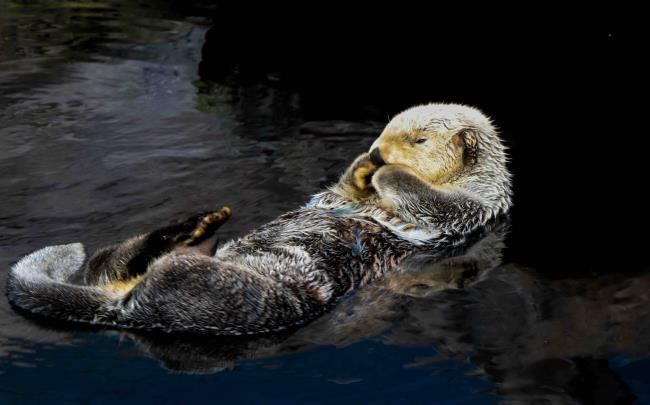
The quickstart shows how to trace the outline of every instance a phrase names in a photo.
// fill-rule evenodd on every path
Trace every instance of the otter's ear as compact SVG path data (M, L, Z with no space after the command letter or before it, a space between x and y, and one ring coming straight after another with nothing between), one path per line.
M465 164L475 164L477 158L478 140L478 136L477 131L473 129L465 128L456 133L451 140L457 145L463 148L463 155Z

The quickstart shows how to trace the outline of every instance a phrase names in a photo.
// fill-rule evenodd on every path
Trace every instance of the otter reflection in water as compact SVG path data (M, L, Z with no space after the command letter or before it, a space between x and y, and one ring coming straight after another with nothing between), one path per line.
M324 316L298 330L252 338L203 338L174 335L150 335L125 332L148 355L157 359L168 369L191 373L213 373L234 367L238 361L273 357L310 350L322 346L344 347L363 340L374 339L388 345L432 347L437 354L433 358L414 360L419 366L435 368L438 361L446 360L469 361L475 368L474 374L495 382L495 392L516 401L545 400L565 402L598 400L602 403L627 403L635 398L624 381L608 367L608 355L621 354L637 358L647 356L650 349L650 274L629 278L613 276L601 279L553 281L544 279L531 270L502 262L506 224L502 224L462 250L450 251L432 256L419 255L402 264L407 270L362 289Z

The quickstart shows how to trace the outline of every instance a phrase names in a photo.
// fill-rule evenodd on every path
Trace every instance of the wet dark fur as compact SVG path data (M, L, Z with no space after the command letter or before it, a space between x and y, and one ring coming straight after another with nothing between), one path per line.
M346 293L391 271L418 246L395 235L374 219L361 216L350 216L349 212L308 206L284 215L220 249L214 257L187 247L176 248L176 241L196 224L196 219L129 239L121 244L102 249L91 258L85 270L85 281L90 287L71 286L65 283L29 284L15 277L10 278L8 287L9 297L14 304L49 317L125 327L224 334L250 334L279 330L313 319L327 309ZM107 294L100 286L119 280L126 280L144 274L144 278L125 294ZM463 239L460 234L430 241L418 248L437 249L458 243ZM253 270L242 268L241 263L233 263L232 257L244 257L253 262L259 261L258 266L252 265Z

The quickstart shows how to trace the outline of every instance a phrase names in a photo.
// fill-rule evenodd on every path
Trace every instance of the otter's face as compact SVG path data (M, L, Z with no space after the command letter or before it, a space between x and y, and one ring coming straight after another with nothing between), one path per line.
M467 164L472 164L471 145L475 144L476 134L473 129L463 128L451 130L444 127L421 129L407 129L389 124L384 131L371 147L371 158L376 165L393 164L407 166L419 177L428 183L438 185L446 183L453 175L457 173Z

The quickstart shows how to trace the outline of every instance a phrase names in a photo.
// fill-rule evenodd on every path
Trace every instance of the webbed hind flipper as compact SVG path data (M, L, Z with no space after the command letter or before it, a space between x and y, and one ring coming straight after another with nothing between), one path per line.
M218 210L201 216L200 216L196 225L189 235L189 237L181 242L184 246L194 246L211 237L219 227L229 219L233 211L229 207L225 206Z
M197 253L212 254L215 242L208 241L215 233L218 228L229 218L232 212L229 207L223 207L218 210L195 215L179 223L161 228L152 232L130 238L118 244L103 248L97 251L89 261L85 273L85 280L87 284L96 285L106 285L114 283L128 282L146 272L149 265L156 259L172 251L180 249L194 249Z

